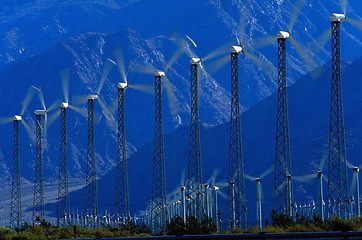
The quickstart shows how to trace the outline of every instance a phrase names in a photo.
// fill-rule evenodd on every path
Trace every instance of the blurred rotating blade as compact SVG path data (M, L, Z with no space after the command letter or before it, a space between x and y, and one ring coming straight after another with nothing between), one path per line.
M343 14L346 14L346 0L340 0L340 4L341 10Z
M61 101L62 100L58 99L47 109L47 112L49 112L53 110L61 105Z
M347 167L351 169L355 168L354 167L354 165L348 161L346 160L345 159Z
M73 106L76 105L76 106L83 105L87 103L88 99L86 95L81 95L83 96L72 96L72 100Z
M155 71L154 68L148 65L144 65L137 62L131 61L130 60L129 69L131 72L135 72L145 74L149 74L154 75Z
M258 178L256 178L244 173L244 177L249 180L252 181L254 181Z
M14 121L14 118L12 117L1 117L0 120L0 125L6 124Z
M242 47L243 45L243 41L246 27L247 23L248 14L248 10L244 11L242 11L240 15L239 21L239 25L238 40L238 45Z
M23 118L21 122L22 123L25 129L29 136L29 137L34 144L35 142L35 138L36 138L35 134L31 128Z
M217 72L229 62L231 58L229 54L216 60L212 62L208 63L205 64L205 68L206 68L208 73L211 75L215 74Z
M116 59L117 64L116 64L118 67L118 69L124 82L127 83L127 80L125 68L124 57L122 47L119 47L114 50L114 54Z
M330 39L331 35L331 31L332 30L328 29L326 31L322 33L322 35L317 38L310 47L311 51L313 54L313 55L317 56L319 53L324 47L329 39Z
M292 32L290 31L292 30L297 18L300 13L301 9L304 5L306 1L307 0L296 0L293 10L291 15L289 24L288 28L288 32Z
M345 19L354 26L361 30L362 30L362 22L354 19L348 18Z
M308 174L310 175L300 176L294 176L293 179L299 182L309 182L313 179L317 177L317 174Z
M164 71L165 72L167 72L168 69L181 57L184 52L181 48L179 49L175 52L174 53L170 59L167 63L165 68Z
M26 110L29 104L37 91L37 89L33 87L29 87L28 91L24 100L22 104L22 107L20 115L22 116Z
M110 111L104 102L99 98L97 98L98 101L104 114L107 119L109 119L112 115Z
M86 108L82 108L76 107L72 105L69 105L69 108L80 114L82 116L86 118L88 117L87 109Z
M291 42L295 48L298 54L302 59L309 70L313 69L317 67L317 65L313 60L309 54L308 56L308 52L302 48L302 46L293 38L291 37L289 38Z
M128 88L134 89L138 91L144 92L145 93L154 95L154 85L148 85L136 84L132 84L127 86L130 87Z
M107 60L104 65L103 71L99 85L98 92L97 90L97 95L99 95L109 74L112 69L113 65L114 65L111 61L107 59Z
M187 35L185 35L188 40L192 43L195 48L197 48L197 46L195 42L191 39L192 38Z
M164 76L164 80L166 91L168 98L170 111L173 116L177 115L180 111L180 106L176 96L173 91L171 85L171 84L166 76Z
M243 52L247 58L248 58L258 66L267 76L271 81L275 81L275 77L273 72L276 72L276 68L270 63L261 61L258 57L254 55L247 51L243 50Z
M38 90L38 96L40 101L44 111L45 110L46 110L45 102L42 90L41 89L40 87Z
M326 150L324 151L323 151L319 167L319 169L317 170L322 171L323 171L324 167L328 157L328 151Z
M70 70L71 69L68 68L60 70L60 75L62 86L64 101L67 103L69 103L69 86Z
M54 123L56 119L60 117L61 111L62 110L59 110L57 111L51 115L49 117L47 124L47 128L48 128Z
M260 175L260 179L262 179L271 173L274 168L274 165L270 165L272 166L268 168L265 172Z
M273 44L277 41L277 37L275 36L270 37L257 39L254 41L254 45L255 49L258 49L264 47L268 45L272 45Z
M227 42L213 51L211 52L203 58L202 59L203 62L219 57L226 54L230 52L230 47L231 43L229 42Z

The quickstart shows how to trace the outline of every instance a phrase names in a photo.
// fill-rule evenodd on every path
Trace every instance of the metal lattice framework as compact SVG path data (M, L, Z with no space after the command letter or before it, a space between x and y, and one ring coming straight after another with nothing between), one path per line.
M345 219L349 217L348 187L347 178L347 173L344 128L342 98L342 92L340 70L340 21L332 21L332 73L331 96L330 123L329 154L328 183L328 199L329 203L327 209L328 218L336 217L345 218Z
M154 146L153 169L152 196L152 230L155 232L164 232L166 227L167 212L166 207L166 197L165 174L164 149L163 131L162 122L162 105L161 96L162 98L161 89L161 76L157 75L155 77L155 127Z
M274 209L279 213L283 213L289 216L293 216L292 186L291 179L291 164L290 149L289 134L288 119L287 102L286 79L286 38L278 38L278 92L277 115L276 142L275 169L274 199Z
M21 225L20 225L22 220L21 203L21 198L20 175L20 170L19 147L19 120L14 120L14 150L13 165L12 184L11 207L10 220L10 224L11 228L15 229L19 229Z
M227 215L227 223L229 231L237 227L242 228L246 228L246 214L245 193L243 171L241 140L240 108L239 103L239 87L238 64L238 59L239 57L237 52L231 52L231 89L232 93L231 104L230 133L229 158L228 184Z
M61 125L61 130L60 153L59 176L58 198L57 207L57 220L58 226L66 226L70 224L69 212L70 208L69 196L68 177L68 168L67 145L66 121L66 108L62 107L61 110L61 119L60 117Z
M115 216L122 219L123 223L130 218L129 205L128 183L127 164L126 148L125 131L124 108L124 98L125 88L118 88L118 130L117 135L118 139L117 146L117 158L116 181L116 185L115 208Z
M44 217L44 195L43 174L42 151L42 129L41 121L42 115L37 114L36 117L36 156L35 167L34 188L33 211L33 225L37 220L38 217L40 221L45 218Z
M88 101L88 141L87 162L86 179L85 202L85 213L86 227L91 228L96 228L96 223L98 211L97 185L96 182L96 162L95 155L94 132L94 98L89 98Z
M194 216L200 219L202 215L201 205L202 193L202 184L201 159L199 127L198 90L198 73L199 63L191 63L191 111L190 132L189 155L188 178L187 194L189 199L188 204L188 214Z

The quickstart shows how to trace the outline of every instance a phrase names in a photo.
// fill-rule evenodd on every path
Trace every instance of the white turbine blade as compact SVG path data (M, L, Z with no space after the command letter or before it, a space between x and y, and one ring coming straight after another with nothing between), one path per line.
M60 115L61 113L61 111L59 110L57 111L51 115L49 117L47 124L47 128L51 126Z
M317 175L315 174L308 174L310 175L300 176L293 176L293 179L299 182L310 182L312 179L317 177Z
M346 162L347 167L351 169L355 168L354 167L354 165L352 165L349 161L345 160Z
M300 12L301 9L304 5L306 0L296 0L293 10L293 12L292 12L289 24L288 30L290 33L292 29Z
M11 122L15 119L13 117L1 117L0 120L0 125L3 125Z
M197 47L197 46L195 42L191 39L192 38L187 35L185 35L189 41L193 44L196 49Z
M267 76L271 81L275 81L275 77L274 76L273 71L275 71L275 67L270 63L261 61L258 57L254 55L249 52L244 50L243 52L247 58L248 58L258 66Z
M125 65L124 60L122 47L119 47L114 50L114 54L116 58L117 64L114 65L117 65L122 78L124 82L127 82L126 76Z
M25 98L22 104L22 109L20 115L22 116L26 110L33 97L37 91L37 89L33 87L29 87L29 89Z
M227 56L222 57L215 61L210 63L206 64L205 68L206 68L208 73L211 75L215 74L218 71L229 62L231 58L230 55L225 55Z
M328 182L328 178L324 175L323 174L322 178L327 184Z
M35 142L35 134L34 132L24 119L22 119L21 123L22 123L29 136L29 137L34 144Z
M227 195L220 190L218 190L218 194L223 198L226 200L227 200Z
M347 21L359 29L362 30L362 22L354 19L348 18L346 18Z
M274 44L277 40L277 37L275 36L271 37L257 39L254 41L254 45L256 49L258 49L264 47L268 45Z
M69 108L75 111L81 115L82 116L86 118L87 118L87 109L83 108L76 107L72 105L69 105Z
M212 186L214 185L216 181L216 177L219 173L219 170L218 169L214 169L213 174L207 181L208 184Z
M273 171L275 166L274 165L270 165L272 166L268 168L270 169L268 169L263 173L260 175L260 179L262 179L268 175Z
M322 35L318 37L310 47L311 51L313 53L316 57L323 48L329 39L330 39L331 35L331 31L332 30L328 29L326 31L322 33Z
M291 42L295 48L299 56L301 57L305 64L309 69L313 69L317 66L316 64L310 56L294 38L291 37L289 38Z
M230 53L230 49L231 43L229 42L227 42L213 51L211 52L203 58L202 59L203 62L210 60L224 55L228 53Z
M147 65L145 65L132 61L130 61L129 68L130 71L139 73L148 74L154 75L155 71L156 70L152 67Z
M105 81L108 77L109 74L112 69L113 65L113 63L108 60L107 60L104 65L103 71L99 85L98 92L97 90L97 95L99 95L104 85Z
M181 173L180 186L185 186L186 182L185 181L185 172L186 172L185 168L183 168Z
M251 181L255 181L256 179L256 178L244 173L244 177Z
M103 112L107 119L109 119L112 115L108 108L103 101L99 98L97 98L98 101L103 111Z
M177 98L172 89L171 84L165 74L164 79L164 80L166 91L168 98L169 105L170 111L173 116L177 115L180 111L180 107L179 102L177 99Z
M63 92L64 101L67 103L69 103L69 82L70 70L71 69L68 68L60 70L60 74L62 86Z
M170 59L167 63L165 68L164 71L165 72L167 72L168 69L181 57L184 52L184 50L180 48L181 49L179 49L175 52L174 53Z
M134 84L130 84L132 85L128 85L128 87L139 91L153 95L155 94L154 85L150 85Z
M324 168L325 164L328 157L328 151L324 150L322 155L321 160L319 167L319 169L317 170L322 171Z
M243 45L243 40L247 23L248 12L247 9L244 13L244 11L241 11L241 14L239 20L239 30L238 41L238 45L241 46Z
M340 0L340 4L341 10L343 14L346 14L346 0Z
M61 105L61 101L62 100L58 99L47 109L47 112L49 112L53 110Z
M38 96L40 101L44 111L45 110L46 110L45 102L42 90L39 88L38 91Z
M88 99L86 95L81 95L83 96L73 96L72 99L73 106L75 105L79 106L77 105L82 105L86 104Z

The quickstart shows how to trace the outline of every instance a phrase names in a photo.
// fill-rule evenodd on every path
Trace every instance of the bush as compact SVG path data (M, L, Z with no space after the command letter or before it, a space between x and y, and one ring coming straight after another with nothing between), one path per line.
M288 227L286 230L288 232L310 232L308 228L306 226L297 224L296 225Z
M330 231L340 231L344 232L349 231L353 231L354 227L354 225L353 221L349 220L344 220L337 217L338 218L328 219L327 222L327 229Z
M263 227L263 232L270 233L281 233L285 232L284 228L277 226L268 226L264 228Z

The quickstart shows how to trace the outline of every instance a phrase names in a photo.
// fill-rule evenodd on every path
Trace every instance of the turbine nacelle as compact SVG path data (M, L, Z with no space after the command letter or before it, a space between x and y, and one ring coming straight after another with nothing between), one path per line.
M165 72L161 71L156 71L155 74L155 76L160 77L165 76Z
M89 95L87 96L88 100L93 100L98 99L98 95Z
M126 83L118 83L117 86L118 88L123 90L127 88L128 84Z
M346 16L345 14L341 14L333 13L334 14L330 15L330 17L332 21L337 21L341 22L345 20L346 20Z
M64 101L61 105L61 108L64 109L68 108L69 106L69 104L65 102Z
M317 175L318 173L318 176L322 176L323 175L321 171L318 171Z
M359 172L359 168L358 167L354 167L353 170L356 174L357 173Z
M231 49L232 53L241 53L242 51L243 50L241 46L232 46Z
M213 186L213 190L215 191L219 190L219 187L215 186Z
M256 178L255 180L258 184L259 182L260 184L261 180L260 178Z
M286 39L290 37L290 33L285 31L279 31L277 34L277 38L280 39Z
M197 65L201 64L201 60L202 59L198 58L193 57L193 59L192 57L190 61L192 65L199 64Z
M46 115L47 111L45 110L36 110L34 113L37 115Z
M14 121L21 121L22 119L23 118L19 115L15 115L14 117Z

